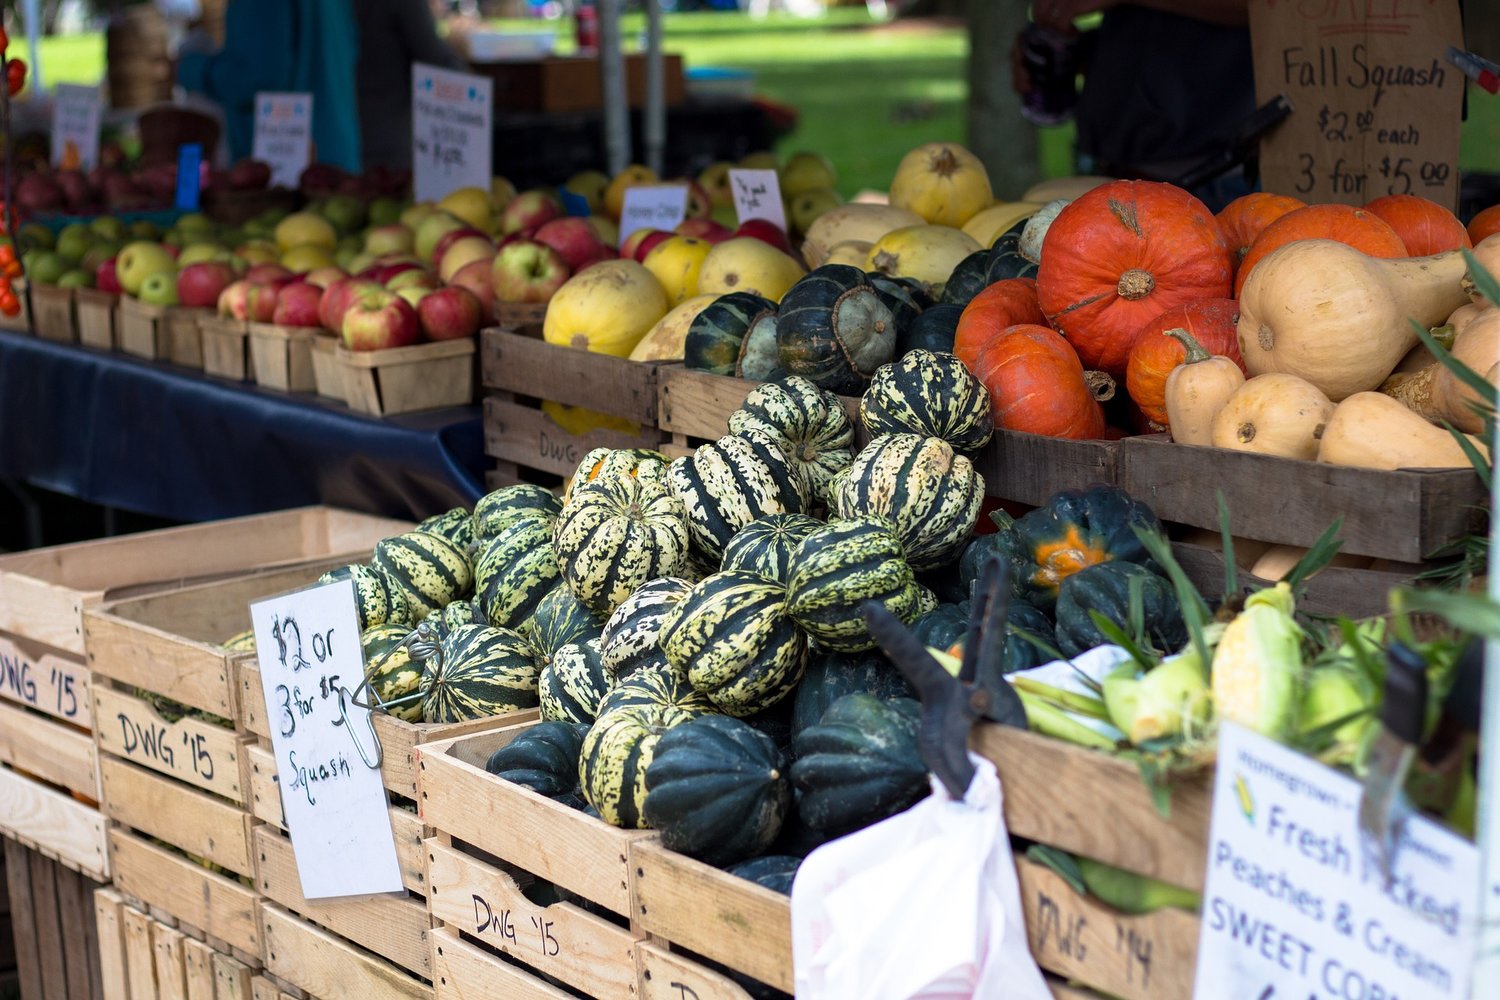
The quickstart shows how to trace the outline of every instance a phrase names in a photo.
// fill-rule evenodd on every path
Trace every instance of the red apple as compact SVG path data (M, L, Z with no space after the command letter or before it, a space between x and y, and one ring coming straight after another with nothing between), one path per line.
M710 243L719 243L731 237L734 233L729 228L709 218L688 218L674 228L677 234L701 239Z
M244 276L246 280L252 283L261 283L272 280L292 277L293 273L287 268L277 263L261 263L251 267Z
M381 289L362 291L355 295L343 317L341 332L345 346L352 350L375 350L406 346L416 343L422 338L417 313L413 307L394 293Z
M179 302L183 307L214 308L223 290L235 280L235 273L227 263L207 261L188 265L177 274L177 291Z
M381 286L372 281L356 277L352 277L339 280L328 286L324 291L319 303L319 320L322 327L331 331L339 331L342 327L343 316L354 296L362 292L379 289Z
M316 285L303 282L290 284L280 291L272 320L275 324L296 327L316 327L320 325L319 308L324 291Z
M421 331L431 340L459 339L474 336L478 331L481 321L481 305L479 299L465 288L450 286L430 292L418 303L417 310Z
M465 226L460 228L448 231L441 236L435 245L430 265L435 267L441 262L446 251L458 240L471 237L475 237L488 242L488 235L472 227Z
M603 258L606 247L591 224L584 217L564 217L548 222L537 229L534 240L553 248L574 273Z
M116 258L111 256L97 266L95 273L95 285L99 290L118 295L123 292L116 273Z
M645 235L635 247L633 258L638 262L643 262L652 249L666 240L671 238L675 235L672 231L654 230Z
M481 323L488 325L495 321L493 283L493 266L491 260L477 260L463 266L452 278L449 283L453 287L464 288L473 294L480 303Z
M528 229L534 230L552 220L563 216L564 212L559 199L550 192L538 189L523 192L510 201L501 213L499 231L502 235Z
M343 270L336 266L326 266L315 269L307 274L304 279L307 283L324 288L336 281L347 276Z
M249 311L249 293L252 287L247 280L237 280L228 285L221 293L217 302L218 316L231 318L242 321L248 319Z
M399 261L393 263L389 262L383 263L378 262L359 272L357 276L384 285L399 274L410 271L424 272L424 268L412 261Z
M784 231L770 221L761 219L750 219L742 222L732 235L736 237L752 237L760 240L791 256L793 255L789 239Z
M663 231L650 228L642 228L629 232L619 247L619 256L628 259L637 259L637 251L642 240L649 234Z
M290 279L278 279L270 282L260 283L252 282L248 295L248 313L247 318L253 322L272 323L281 289L291 284Z
M713 201L708 191L695 180L688 179L680 182L687 185L688 191L685 208L685 218L699 218L706 219L710 218L713 208Z
M547 302L571 275L565 262L552 248L534 241L516 241L501 249L492 263L492 286L496 302L531 303Z

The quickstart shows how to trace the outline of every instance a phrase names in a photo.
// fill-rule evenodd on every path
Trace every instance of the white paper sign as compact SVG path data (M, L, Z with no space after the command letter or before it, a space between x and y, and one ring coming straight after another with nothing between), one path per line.
M347 579L270 598L250 605L286 824L290 832L304 896L310 899L398 891L403 887L381 774L363 760L377 758L367 710L355 705L349 695L362 681L364 665L352 582Z
M490 191L492 175L492 80L486 77L453 72L417 62L412 68L414 193L418 201L437 201L459 188L475 187Z
M1360 783L1255 733L1225 723L1221 730L1194 1000L1375 1000L1467 1000L1475 952L1478 857L1474 846L1423 817L1409 820L1389 883L1363 856L1357 817Z
M623 201L619 229L621 244L633 233L641 229L674 230L685 218L688 188L683 185L653 185L627 187Z
M312 162L312 138L313 96L307 93L279 93L263 92L256 95L252 156L268 164L272 170L271 182L273 186L297 188L302 171Z
M54 165L67 169L90 169L97 165L98 158L101 109L101 97L97 87L68 84L57 84L53 99L51 160Z
M751 219L761 219L771 222L785 232L787 227L783 203L779 187L779 179L776 170L730 169L729 174L738 221L742 223Z

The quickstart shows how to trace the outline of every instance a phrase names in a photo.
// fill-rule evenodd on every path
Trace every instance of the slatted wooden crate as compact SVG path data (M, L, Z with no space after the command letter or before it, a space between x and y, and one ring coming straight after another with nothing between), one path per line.
M319 1000L433 1000L435 993L431 984L415 977L386 959L316 926L272 902L261 902L259 916L260 928L264 943L264 962L267 973Z
M147 304L129 296L120 296L116 317L116 337L119 350L144 359L160 361L195 369L203 369L203 347L197 321L203 316L212 314L212 310Z
M99 884L31 850L10 838L4 838L4 870L9 899L5 902L11 933L6 937L15 971L8 976L0 973L0 987L9 978L17 985L22 999L111 1000L120 995L107 989L102 977L98 943L94 928L93 895Z
M354 411L379 416L385 416L467 405L474 399L476 343L470 337L371 351L350 351L337 344L334 349L335 363L341 369L345 403Z
M249 337L253 377L258 385L284 392L312 392L315 388L312 360L312 341L317 333L316 329L291 327L267 323L249 323Z
M215 315L202 317L198 325L202 337L205 373L237 381L253 379L253 362L250 347L248 325L246 321Z
M443 940L455 948L449 962L462 962L469 973L451 973L471 991L495 981L473 970L486 969L503 980L514 962L598 1000L633 995L637 981L634 947L639 936L629 927L629 845L646 834L621 830L487 772L483 764L492 753L531 728L528 723L419 747L419 803L423 822L437 832L425 845L429 904L435 925L447 928ZM552 883L618 915L612 920L565 901L542 907L525 898L521 887L536 880ZM447 996L478 995L457 988Z
M58 342L69 343L78 341L78 330L74 308L74 292L72 288L38 284L31 289L32 307L38 337Z
M120 892L106 888L94 893L94 913L99 944L99 958L105 984L104 997L134 1000L252 1000L254 972L259 965L246 963L217 949L211 939L200 931L165 914L154 914L141 901L128 901Z
M79 341L86 346L104 350L117 349L116 322L119 295L113 293L92 289L76 289L74 296Z
M657 424L657 365L547 344L535 333L496 328L481 332L481 374L484 391L485 452L496 459L503 486L525 479L551 485L572 474L583 457L595 447L628 448L655 448L665 439ZM539 407L542 401L585 408L633 423L635 430L599 429L575 435L562 428Z

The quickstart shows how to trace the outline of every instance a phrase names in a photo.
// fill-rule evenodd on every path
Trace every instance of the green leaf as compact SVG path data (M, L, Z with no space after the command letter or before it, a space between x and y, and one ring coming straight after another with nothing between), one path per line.
M1493 306L1500 306L1500 283L1484 267L1470 249L1462 249L1461 252L1468 267L1468 275L1474 286Z
M1402 587L1393 594L1393 605L1399 604L1401 610L1407 612L1424 612L1438 615L1461 631L1500 641L1500 606L1486 595L1425 590Z
M1342 517L1339 517L1322 533L1314 544L1282 578L1296 593L1304 581L1330 564L1343 543L1338 536L1342 525Z
M1491 491L1492 468L1487 458L1473 443L1468 436L1458 430L1445 420L1442 425L1454 439L1465 454L1487 493Z
M1340 617L1336 622L1344 643L1350 647L1355 664L1376 690L1383 688L1384 668L1371 654L1357 624L1348 618Z
M1216 490L1216 495L1225 577L1224 600L1228 600L1239 591L1237 559L1234 547L1227 502L1223 490Z
M1454 356L1436 340L1428 330L1415 320L1408 320L1421 341L1434 356L1442 364L1457 378L1476 393L1481 401L1488 405L1492 417L1497 404L1497 389L1481 374L1476 372Z
M1167 772L1154 757L1142 756L1137 759L1138 770L1152 800L1154 808L1163 820L1171 820L1171 789L1167 777Z
M1127 619L1131 636L1137 645L1146 646L1144 615L1144 580L1138 576L1132 576L1128 582L1128 600Z
M1095 625L1111 642L1124 648L1134 661L1144 670L1151 670L1158 662L1152 657L1129 635L1117 624L1097 610L1089 610L1089 616Z
M1032 844L1026 851L1026 858L1051 870L1066 882L1074 891L1083 896L1089 895L1082 873L1073 856L1057 848L1041 844Z

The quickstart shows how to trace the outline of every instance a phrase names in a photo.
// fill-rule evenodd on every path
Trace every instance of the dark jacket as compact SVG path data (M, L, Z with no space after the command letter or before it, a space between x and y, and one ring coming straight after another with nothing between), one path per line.
M357 72L359 122L363 133L365 167L380 165L400 169L411 168L412 121L411 94L413 64L419 62L455 70L467 69L462 59L438 36L427 0L354 0L360 44Z

